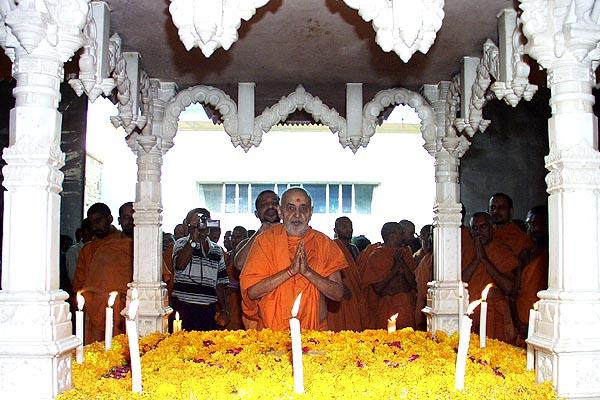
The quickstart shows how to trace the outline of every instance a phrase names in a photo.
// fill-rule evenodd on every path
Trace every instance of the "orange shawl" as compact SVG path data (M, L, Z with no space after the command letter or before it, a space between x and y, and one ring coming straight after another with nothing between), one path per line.
M494 232L494 239L500 240L510 248L514 255L518 257L523 250L532 246L532 243L527 234L520 229L515 223L511 221L507 224L496 226Z
M414 327L415 292L398 293L393 295L380 297L377 295L370 285L383 281L388 275L394 264L394 257L396 252L400 252L406 264L411 270L415 269L412 254L408 247L395 248L382 245L371 252L367 261L362 282L363 286L369 286L369 289L366 302L372 316L369 322L368 328L377 329L385 329L389 317L398 312L397 325L400 328L409 327Z
M417 292L415 312L415 324L417 329L422 330L426 330L426 321L425 314L421 311L427 304L428 283L433 280L433 253L425 254L415 271L415 276L417 287Z
M319 318L321 295L317 288L304 277L299 274L287 280L270 293L257 300L252 300L247 296L248 289L265 279L289 267L294 256L298 244L302 239L306 251L309 266L323 277L327 277L337 271L347 267L347 262L342 252L336 244L324 234L309 228L302 238L288 237L287 233L283 224L274 226L257 237L253 244L240 277L243 312L250 318L258 320L258 329L265 328L276 330L284 330L289 328L289 321L294 300L301 291L303 293L298 316L302 329L322 329L323 325Z
M349 299L343 299L339 302L328 300L328 328L334 331L349 330L358 331L362 330L361 315L362 315L361 308L363 307L362 294L359 272L356 264L350 252L344 243L338 239L333 240L340 248L345 256L348 267L341 271L343 284L350 292L352 297Z
M487 301L488 305L487 328L487 336L496 339L511 343L514 341L516 332L513 324L507 297L502 290L495 286L489 291ZM518 267L518 260L513 254L510 248L503 243L494 239L486 245L484 247L487 257L496 267L502 273L509 275ZM487 272L484 265L481 263L477 265L476 269L468 283L469 302L481 298L481 292L488 283L494 283L491 277ZM462 250L462 268L465 269L476 256L475 246L464 246ZM479 333L479 313L477 310L473 315L473 332Z
M105 314L109 293L116 290L119 294L113 307L114 334L124 333L124 319L118 314L124 307L126 302L127 284L133 280L133 240L117 230L102 239L96 239L84 246L81 251L78 260L74 283L74 290L83 290L85 299L86 322L85 343L104 340Z
M537 293L548 288L548 249L540 254L521 270L520 285L516 298L517 314L521 323L527 325L529 320L529 312L535 302L539 300Z

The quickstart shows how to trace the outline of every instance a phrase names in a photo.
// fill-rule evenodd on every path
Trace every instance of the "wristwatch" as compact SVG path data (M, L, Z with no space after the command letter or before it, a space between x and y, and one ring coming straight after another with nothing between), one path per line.
M198 243L193 241L191 239L189 240L190 246L194 249L195 249L199 247L199 244Z

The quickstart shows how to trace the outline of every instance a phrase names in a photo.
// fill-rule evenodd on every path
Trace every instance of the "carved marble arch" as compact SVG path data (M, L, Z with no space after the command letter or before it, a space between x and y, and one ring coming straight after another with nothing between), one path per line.
M372 100L363 107L363 123L362 136L360 140L360 145L365 148L375 132L378 120L378 117L383 110L390 105L396 105L401 104L410 106L416 111L421 121L421 133L425 143L423 147L432 155L435 153L436 143L436 131L435 114L431 105L418 93L402 88L394 88L379 91Z
M216 108L220 113L223 119L223 124L225 132L230 135L233 146L241 145L241 139L238 133L238 120L237 105L226 93L219 89L210 86L198 85L184 90L180 92L170 101L166 107L162 131L162 151L164 155L173 145L173 139L177 132L180 113L193 103L200 103L209 104Z
M253 134L250 140L252 145L258 146L262 140L262 134L267 132L275 125L286 120L288 116L297 110L304 110L310 114L316 122L327 126L334 133L338 133L340 144L345 147L350 145L346 133L347 128L345 118L341 117L336 110L325 105L321 99L312 95L306 91L302 85L298 85L295 91L286 96L281 98L279 102L270 107L267 107L259 116L255 118Z

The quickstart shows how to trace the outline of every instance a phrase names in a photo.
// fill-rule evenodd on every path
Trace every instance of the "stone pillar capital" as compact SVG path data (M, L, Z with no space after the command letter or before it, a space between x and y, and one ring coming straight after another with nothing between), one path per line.
M82 45L82 30L86 20L89 0L29 0L27 1L11 2L9 7L1 7L0 12L0 44L13 63L19 53L32 55L43 51L46 55L53 54L63 63L69 60Z
M577 0L566 1L562 0L550 0L546 1L532 0L520 0L520 7L523 11L521 17L523 32L528 40L524 50L539 63L544 69L550 69L557 61L570 61L578 63L587 61L596 63L600 58L600 51L597 46L600 39L599 11L593 1Z

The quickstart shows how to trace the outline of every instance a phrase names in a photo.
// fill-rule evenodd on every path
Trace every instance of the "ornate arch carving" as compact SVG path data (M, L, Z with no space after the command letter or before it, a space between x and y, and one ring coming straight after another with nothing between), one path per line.
M332 133L338 133L339 140L343 147L351 146L346 134L346 122L345 118L340 116L336 110L325 105L319 97L316 97L307 92L302 85L298 85L295 91L291 93L286 97L282 97L279 102L270 107L267 107L259 116L255 118L254 126L254 130L248 145L258 146L262 140L262 134L267 132L278 123L286 120L288 116L297 110L304 110L312 115L316 122L319 122L329 127Z
M222 114L224 130L230 135L233 146L238 146L242 144L238 131L237 105L226 93L219 89L210 86L198 85L184 90L178 93L167 105L163 124L163 136L162 140L163 148L163 153L173 146L173 139L176 134L178 127L179 116L191 103L200 103L209 104L215 107Z
M371 101L364 106L363 111L363 123L362 136L360 139L360 146L366 147L374 133L377 125L377 118L382 111L388 106L392 104L396 105L401 104L407 105L414 108L421 120L421 130L422 136L425 142L424 148L430 148L436 144L436 131L435 114L433 109L429 103L419 94L403 88L395 88L379 91Z

